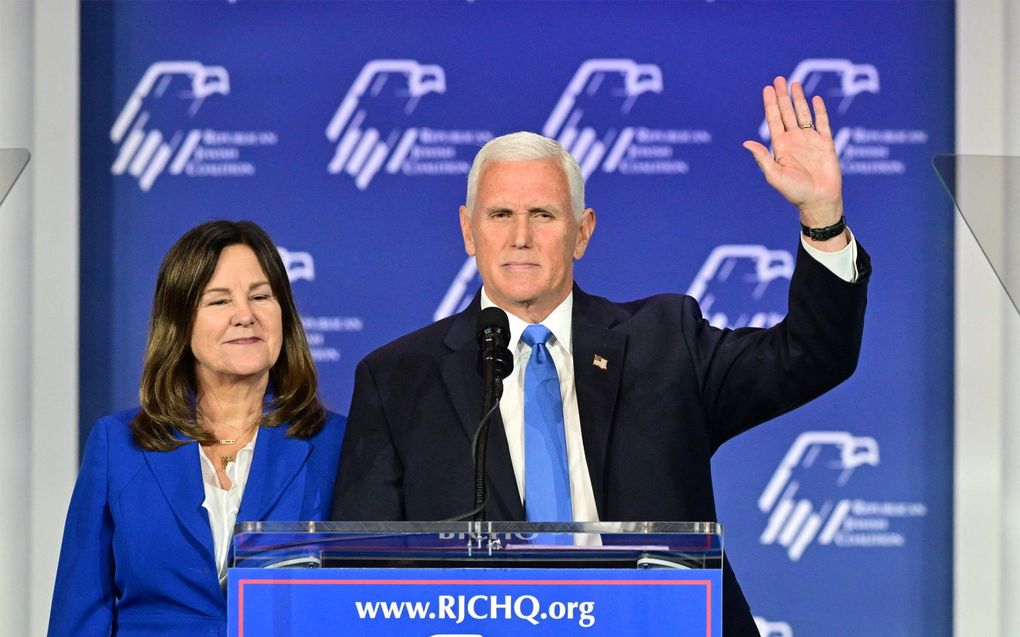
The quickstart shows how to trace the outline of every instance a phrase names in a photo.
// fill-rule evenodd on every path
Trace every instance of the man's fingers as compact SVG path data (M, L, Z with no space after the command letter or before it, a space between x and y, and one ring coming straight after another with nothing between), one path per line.
M775 89L771 86L766 86L763 90L763 99L765 118L771 137L774 138L785 131L779 107Z
M798 82L793 82L790 86L792 97L793 106L796 114L797 124L799 128L809 128L813 126L811 111L804 93L802 85Z
M783 124L786 131L798 128L797 120L786 79L781 76L777 76L774 81L774 86L778 105Z
M759 167L767 178L774 167L774 161L768 148L756 141L748 140L741 145L751 153Z
M812 104L814 109L816 129L824 135L831 136L831 131L827 112L824 101L821 97L816 95L812 99Z
M743 142L742 146L746 149L750 151L755 158L757 160L765 155L770 155L768 148L759 142L752 140L748 140Z

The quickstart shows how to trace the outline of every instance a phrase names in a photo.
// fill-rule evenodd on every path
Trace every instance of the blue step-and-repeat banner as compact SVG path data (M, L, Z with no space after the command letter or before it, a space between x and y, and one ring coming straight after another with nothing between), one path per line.
M798 238L796 212L767 185L741 141L764 138L761 88L781 73L826 99L843 168L847 219L875 260L864 346L856 376L818 401L727 444L713 461L720 512L732 560L765 636L951 634L952 316L952 209L929 163L932 155L953 150L953 5L948 3L568 2L239 2L82 3L82 218L81 421L83 433L98 415L134 405L156 271L165 251L186 229L211 218L251 218L267 228L283 253L319 368L323 396L332 410L347 412L356 362L379 345L460 308L478 287L478 275L464 253L456 215L475 150L493 135L528 129L558 138L578 157L587 178L587 201L599 214L598 229L576 276L586 291L621 300L667 291L691 293L717 326L770 325L781 318Z

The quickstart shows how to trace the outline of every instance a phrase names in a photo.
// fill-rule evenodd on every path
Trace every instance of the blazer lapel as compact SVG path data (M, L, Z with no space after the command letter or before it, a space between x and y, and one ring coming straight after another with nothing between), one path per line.
M626 336L608 329L614 320L612 314L600 311L594 299L574 287L574 308L572 320L572 341L576 392L585 454L600 519L603 518L605 490L604 477L608 442L620 384L626 348Z
M185 532L206 549L206 555L211 562L214 557L213 541L208 514L202 505L205 499L205 495L198 446L194 441L171 451L144 451L144 457L158 484L160 489Z
M473 441L482 413L484 382L477 370L479 349L474 332L474 320L480 308L480 295L476 295L470 306L455 318L444 342L451 351L444 356L440 362L442 376L468 441ZM493 515L511 520L522 520L524 515L501 418L498 408L489 421L489 438L486 457L486 476L490 500L487 512L492 519Z
M288 423L273 427L262 427L257 438L249 474L238 515L238 521L253 521L265 519L270 511L301 470L311 451L311 445L305 440L290 438L285 435ZM296 511L293 515L300 516L302 511Z

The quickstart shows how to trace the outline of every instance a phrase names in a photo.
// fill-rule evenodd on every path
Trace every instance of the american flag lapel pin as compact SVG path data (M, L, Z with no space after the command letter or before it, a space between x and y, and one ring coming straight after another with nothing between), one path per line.
M604 371L607 371L608 360L599 355L595 355L593 361L593 365Z

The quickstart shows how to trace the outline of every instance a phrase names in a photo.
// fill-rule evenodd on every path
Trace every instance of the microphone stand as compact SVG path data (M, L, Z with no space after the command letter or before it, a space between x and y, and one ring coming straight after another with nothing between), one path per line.
M488 496L485 474L490 421L493 414L499 407L499 403L503 390L502 379L512 372L514 362L512 354L507 348L510 332L506 313L498 307L488 307L480 312L476 321L480 349L479 353L478 370L483 379L484 386L482 416L473 436L472 447L475 475L474 507L466 513L450 520L455 521L470 520L476 522L485 521L485 510Z
M485 506L487 498L485 471L488 438L489 434L489 424L492 415L498 407L503 388L501 378L494 373L493 366L487 365L483 376L485 385L485 390L483 398L482 418L476 433L476 439L474 452L475 458L475 497L472 521L485 521Z

